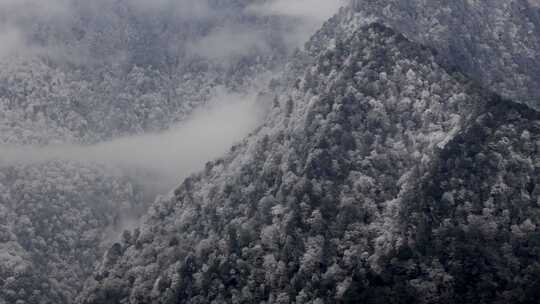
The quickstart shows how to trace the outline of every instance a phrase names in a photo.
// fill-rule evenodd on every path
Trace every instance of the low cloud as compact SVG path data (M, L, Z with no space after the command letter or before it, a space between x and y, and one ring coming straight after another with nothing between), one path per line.
M21 51L25 49L25 45L24 38L21 32L11 26L5 25L1 31L0 29L0 60L10 57Z
M345 3L343 0L297 0L293 1L289 0L275 0L273 1L268 1L261 4L255 4L249 7L248 10L259 15L276 16L286 16L298 18L308 19L316 21L323 21L329 18L337 12L338 8Z
M338 12L338 9L346 4L346 0L297 0L293 1L289 0L272 0L262 3L254 4L247 7L246 11L249 13L262 16L271 16L286 17L295 21L295 26L291 28L283 34L288 45L292 48L302 47L307 40L319 29L322 23Z
M205 163L226 153L235 142L239 141L250 133L258 124L262 116L261 107L257 105L255 96L228 93L218 95L212 105L198 111L188 120L176 126L167 132L122 138L90 146L74 145L65 145L41 147L14 147L0 146L0 167L4 167L16 165L28 165L58 160L99 163L116 168L124 169L128 172L143 172L157 180L147 181L158 184L162 187L173 187L190 174L203 168Z
M0 17L4 19L16 22L26 18L54 18L69 13L71 0L0 0Z
M112 36L116 42L126 39L123 24L116 24L125 9L130 11L138 17L146 17L151 20L158 18L170 18L187 22L198 20L233 20L237 15L283 17L291 21L278 32L272 33L276 36L270 42L264 27L250 28L238 21L225 22L220 27L212 30L196 42L182 41L181 45L187 47L187 52L198 55L206 59L224 61L235 60L254 51L259 52L272 49L268 44L283 39L290 50L302 46L322 23L335 13L344 0L272 0L257 4L249 5L244 12L238 11L238 4L225 5L211 4L211 0L128 0L121 2L110 0L0 0L0 59L14 53L38 53L54 59L56 63L64 61L79 63L93 60L87 52L90 47L83 43L93 44L93 40L76 42L72 28L84 33L86 29L90 38L104 30L101 40ZM84 29L85 24L80 20L92 20L94 28ZM112 22L110 28L104 25L108 22ZM201 34L207 30L202 27Z
M259 31L255 30L246 29L239 26L232 26L219 28L208 35L197 41L188 45L188 50L191 54L195 54L204 58L212 60L233 60L239 57L247 55L253 51L263 51L269 49L269 47L263 39L262 35Z
M214 13L207 0L153 0L130 0L130 6L136 9L143 13L167 11L183 18L197 19L211 16Z

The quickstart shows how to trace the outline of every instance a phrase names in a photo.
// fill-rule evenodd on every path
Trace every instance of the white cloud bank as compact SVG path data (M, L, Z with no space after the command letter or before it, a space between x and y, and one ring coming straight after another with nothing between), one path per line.
M219 28L212 32L208 35L197 41L188 45L188 50L190 53L198 55L211 60L224 60L226 61L233 60L238 57L247 55L254 50L262 51L269 49L269 47L261 37L263 34L255 30L245 28L235 25L235 26Z
M7 25L4 25L0 31L0 60L10 57L19 52L25 48L25 44L23 35L17 29Z
M288 17L297 21L296 25L288 31L284 33L286 42L292 48L301 48L313 34L321 27L322 23L337 13L340 7L344 6L348 0L272 0L263 3L259 3L248 6L247 11L250 13L262 16L275 16Z
M248 10L260 15L275 16L286 16L307 19L317 21L319 22L324 21L334 15L337 11L345 2L342 0L275 0L262 3L263 4L255 4L249 7Z
M132 172L139 170L159 179L150 183L162 183L161 187L173 187L190 174L202 169L205 163L225 154L232 146L236 142L241 140L257 127L262 115L261 107L256 105L255 95L221 94L213 105L198 111L189 119L166 132L158 134L152 134L122 138L90 146L72 145L64 145L41 147L26 147L0 146L0 167L19 165L27 165L58 160L63 160L98 163Z

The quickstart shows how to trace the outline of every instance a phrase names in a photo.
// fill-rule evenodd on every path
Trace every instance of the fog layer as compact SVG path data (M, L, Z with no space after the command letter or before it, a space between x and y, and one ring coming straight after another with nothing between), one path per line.
M63 160L98 163L135 172L144 172L157 179L168 187L173 186L191 173L202 168L206 162L223 155L233 144L246 136L256 127L262 116L261 106L256 104L256 99L254 95L245 95L225 93L218 96L209 106L195 112L192 117L165 132L158 134L150 134L121 138L94 145L55 145L43 147L19 146L0 146L0 167L6 167L16 165L26 165L57 160ZM157 180L148 182L157 183Z

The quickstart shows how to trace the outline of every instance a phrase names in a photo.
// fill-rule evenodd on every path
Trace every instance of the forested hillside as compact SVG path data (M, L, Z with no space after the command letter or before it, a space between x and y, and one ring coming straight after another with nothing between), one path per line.
M540 83L540 4L535 0L380 0L321 1L317 0L95 0L0 1L0 304L294 303L298 304L353 303L476 304L537 303L540 296Z
M439 303L532 303L535 295L537 269L529 262L537 259L536 245L527 241L536 236L538 182L536 178L540 114L490 93L447 65L435 53L379 23L353 28L332 39L320 39L342 21L336 17L325 25L304 53L297 54L284 79L282 92L277 94L273 111L259 131L231 150L229 155L208 165L203 172L186 180L173 196L153 204L142 227L126 235L122 242L114 245L79 299L80 303ZM504 257L495 257L495 250L506 252Z

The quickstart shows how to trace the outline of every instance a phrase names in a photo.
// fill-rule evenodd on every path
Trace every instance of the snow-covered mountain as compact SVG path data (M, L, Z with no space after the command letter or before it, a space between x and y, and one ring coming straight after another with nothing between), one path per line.
M5 33L10 40L27 47L28 52L14 54L10 48L0 47L0 141L5 144L38 144L73 143L88 144L127 135L167 129L216 96L216 89L236 93L248 92L270 71L279 71L256 96L267 112L262 124L219 159L208 162L202 171L190 176L171 194L158 197L145 213L151 194L132 176L94 161L81 163L80 158L10 165L0 170L0 303L78 303L82 304L131 303L535 303L540 296L540 231L540 113L533 109L539 105L540 12L532 0L441 1L355 0L325 23L300 51L290 49L303 44L305 21L298 17L306 7L320 17L327 8L318 2L257 1L177 1L99 0L95 2L51 0L53 13L31 12L18 17L17 2L5 1L13 11L0 12L16 29ZM126 229L118 241L116 229ZM143 220L131 222L144 212Z
M112 247L78 299L80 303L532 303L537 299L538 251L538 224L540 114L528 107L502 98L477 84L438 53L374 19L355 20L353 10L343 10L315 35L304 52L297 53L280 82L274 88L274 106L264 125L224 157L207 165L204 171L187 179L171 197L160 200L152 206L142 225Z

